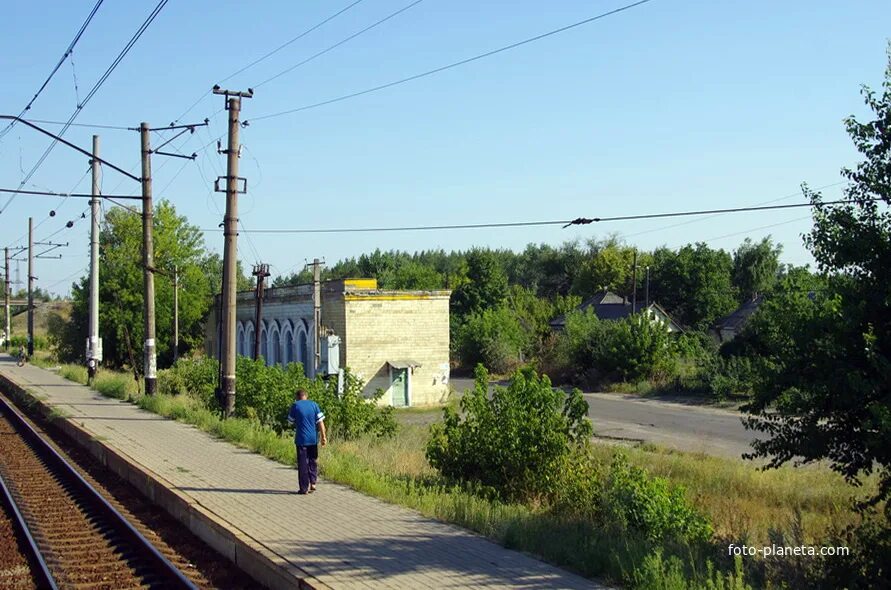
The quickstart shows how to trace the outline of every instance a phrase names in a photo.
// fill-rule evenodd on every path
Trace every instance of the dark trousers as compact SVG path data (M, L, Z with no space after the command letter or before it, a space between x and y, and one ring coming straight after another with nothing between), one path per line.
M306 493L311 483L315 484L317 480L318 468L317 464L318 450L318 445L297 445L297 462L299 485L299 491Z

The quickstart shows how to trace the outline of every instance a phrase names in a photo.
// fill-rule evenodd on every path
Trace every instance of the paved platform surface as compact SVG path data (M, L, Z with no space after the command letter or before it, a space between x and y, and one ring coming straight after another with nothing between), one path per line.
M32 392L107 445L170 483L175 490L190 497L226 524L312 576L318 582L336 589L403 588L601 588L595 583L515 551L509 550L460 528L431 520L413 511L379 501L341 485L321 481L317 493L304 496L296 495L296 471L207 435L193 427L140 410L132 404L108 398L46 370L29 365L18 368L9 356L0 356L0 374Z

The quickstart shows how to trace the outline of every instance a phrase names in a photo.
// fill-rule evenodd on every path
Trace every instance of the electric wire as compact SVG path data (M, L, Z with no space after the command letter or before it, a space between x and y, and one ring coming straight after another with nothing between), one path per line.
M323 101L279 112L252 118L249 122L264 120L320 107L365 95L416 80L480 60L499 54L584 25L588 24L651 2L653 0L640 0L612 10L530 38L487 52L411 76L363 90Z
M38 124L56 125L74 127L93 128L115 130L134 131L134 128L125 126L120 126L103 124L83 123L68 123L60 121L37 119L26 119L27 122Z
M252 67L258 64L328 23L364 1L365 0L356 0L339 11L335 13L281 45L231 74L220 80L219 85L242 73ZM210 90L206 92L173 122L177 123L190 112L208 96L212 93Z
M703 217L678 223L633 233L632 234L622 235L623 239L627 239L639 236L675 228L711 219L718 215L711 216ZM758 203L755 205L766 205L800 196L802 195L802 191L800 190L793 193L774 199ZM840 181L835 183L827 184L811 190L818 191L838 186L846 183L848 181Z
M262 229L251 230L247 233L279 234L359 233L382 232L484 229L560 225L565 228L575 225L586 225L594 223L624 221L704 215L767 211L808 207L817 208L832 205L860 203L865 199L841 199L816 203L802 203L690 211L587 218L580 217L572 220L549 220L535 221L424 226L329 228ZM217 231L213 229L201 229L206 232ZM876 198L865 201L878 201L882 199Z
M53 77L63 65L65 61L70 55L91 22L104 0L98 0L59 60L48 76L31 99L23 109L19 115L21 117L32 108L34 103L47 86ZM0 139L2 139L16 123L14 120L9 122L5 128L0 133Z
M707 243L731 237L734 237L756 231L773 228L807 220L811 219L811 216L806 216L782 222L757 227L742 231L706 239L702 241Z
M167 4L169 0L161 0L156 6L123 49L91 89L69 118L65 125L58 133L59 137L63 136L73 122L102 86L111 74L117 67ZM24 186L42 165L58 143L59 139L54 139L20 184L19 188ZM0 211L0 215L7 209L16 196L12 194Z
M338 42L293 65L253 86L253 88L258 88L287 74L300 67L337 48L403 13L424 1L425 0L416 0L368 26Z

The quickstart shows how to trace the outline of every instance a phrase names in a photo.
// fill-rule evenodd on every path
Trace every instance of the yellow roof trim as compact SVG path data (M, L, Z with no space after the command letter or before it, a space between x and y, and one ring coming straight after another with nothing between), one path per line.
M378 286L377 280L374 277L369 279L344 279L344 286L359 289L377 290Z
M395 294L392 293L388 294L364 293L348 293L344 295L344 301L366 301L370 300L377 301L403 301L426 300L433 298L437 296L426 293L420 294L415 293Z

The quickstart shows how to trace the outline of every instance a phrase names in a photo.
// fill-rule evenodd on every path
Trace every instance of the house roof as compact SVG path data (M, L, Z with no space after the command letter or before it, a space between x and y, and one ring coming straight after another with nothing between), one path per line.
M583 312L590 308L594 309L595 314L599 319L615 321L630 316L632 312L632 303L625 298L605 290L599 292L579 305L575 311ZM662 307L655 303L651 303L649 307L656 315L661 316L663 320L668 321L673 330L683 332L682 327L676 322L671 317ZM559 329L565 327L565 315L561 315L550 322L551 327ZM638 312L647 307L643 302L638 302Z
M713 329L718 330L728 330L739 331L765 299L760 295L743 304L733 312L716 320L713 325Z

